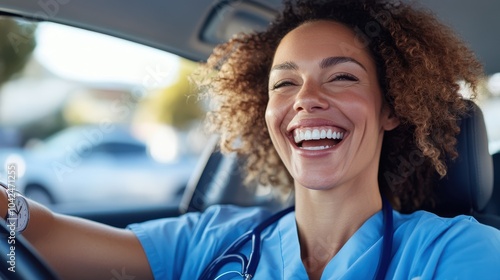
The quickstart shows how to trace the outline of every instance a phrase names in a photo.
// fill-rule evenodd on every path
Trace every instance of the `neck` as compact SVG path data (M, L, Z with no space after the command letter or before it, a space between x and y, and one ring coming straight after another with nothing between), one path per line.
M377 186L361 188L360 187L338 188L327 190L313 190L298 186L296 186L296 217L301 250L301 257L308 273L311 279L319 279L323 270L326 265L336 254L354 233L360 228L363 223L382 208L382 203L380 194Z

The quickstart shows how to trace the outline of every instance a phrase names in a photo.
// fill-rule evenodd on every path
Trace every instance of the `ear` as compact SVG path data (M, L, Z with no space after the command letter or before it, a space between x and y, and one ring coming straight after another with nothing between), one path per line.
M390 107L386 104L383 105L382 114L382 127L385 131L389 131L395 129L398 125L399 127L400 122L399 118L398 118Z

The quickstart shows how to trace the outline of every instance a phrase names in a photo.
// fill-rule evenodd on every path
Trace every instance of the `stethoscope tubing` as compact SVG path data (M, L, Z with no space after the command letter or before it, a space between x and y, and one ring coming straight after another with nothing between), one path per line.
M385 279L390 262L392 258L393 231L393 210L390 204L386 199L382 199L383 205L383 220L384 226L383 241L383 245L381 259L377 267L375 280L381 280Z
M213 280L216 273L225 265L230 262L227 260L236 258L241 261L243 271L240 273L245 277L249 279L254 275L257 268L260 257L260 235L262 231L270 225L276 222L288 213L292 212L296 208L293 206L282 210L271 216L253 229L245 233L232 243L221 255L211 262L207 268L204 271L200 279L205 280ZM251 240L252 242L252 249L249 260L241 254L237 253L243 246L245 244Z
M285 215L295 210L294 205L278 212L267 219L253 229L245 233L237 239L218 257L207 266L200 277L201 280L214 280L217 272L225 265L232 261L241 262L242 266L241 276L245 279L250 279L254 276L260 259L261 239L261 234L267 227L281 219ZM384 226L382 251L380 260L378 264L375 276L375 280L381 280L385 278L390 262L392 253L393 231L393 214L391 204L385 199L383 199L383 220ZM252 241L252 249L249 258L238 252L248 241Z

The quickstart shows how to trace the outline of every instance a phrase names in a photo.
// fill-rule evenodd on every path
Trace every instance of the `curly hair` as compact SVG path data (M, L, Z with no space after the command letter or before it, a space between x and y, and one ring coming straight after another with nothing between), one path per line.
M285 168L273 146L264 119L268 96L268 78L275 50L283 37L290 31L306 22L321 20L330 20L342 23L352 29L356 35L356 42L371 52L377 68L377 76L386 102L400 121L400 125L395 129L384 134L378 177L380 191L389 198L395 208L403 212L411 212L431 202L436 178L445 176L447 171L446 160L457 158L456 136L459 132L458 120L467 112L467 105L459 93L460 83L464 82L474 90L482 73L482 67L470 50L450 29L439 22L432 13L404 2L367 0L328 0L317 1L299 0L285 0L283 11L265 31L248 34L240 34L215 48L212 54L199 72L197 83L205 97L209 98L214 106L206 117L211 131L220 134L222 152L235 152L246 159L247 179L276 186L292 187L292 179Z

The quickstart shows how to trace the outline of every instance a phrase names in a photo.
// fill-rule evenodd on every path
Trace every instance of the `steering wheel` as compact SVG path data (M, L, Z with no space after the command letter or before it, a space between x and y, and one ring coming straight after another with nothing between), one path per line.
M28 242L20 233L10 231L7 227L4 220L0 218L0 279L19 280L45 279L49 280L60 279Z

